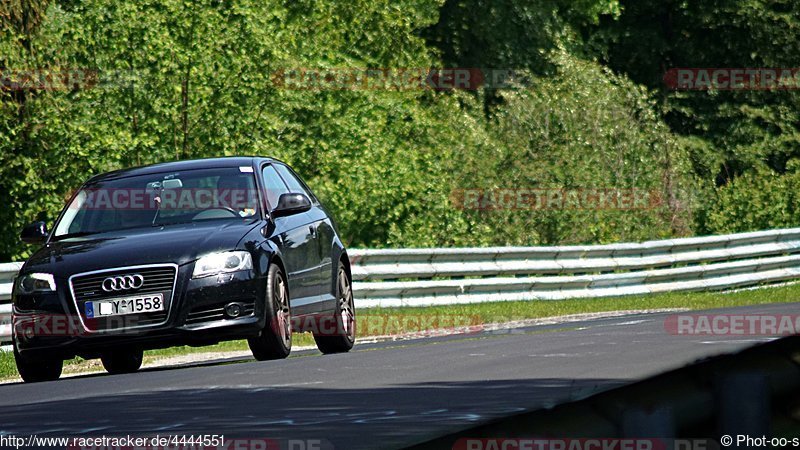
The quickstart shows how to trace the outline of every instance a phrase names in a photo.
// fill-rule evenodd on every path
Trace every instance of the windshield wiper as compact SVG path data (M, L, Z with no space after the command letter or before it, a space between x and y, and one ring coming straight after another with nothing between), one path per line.
M80 231L82 232L77 232L65 234L64 235L54 236L52 240L56 241L69 238L80 237L97 234L102 233L99 231Z
M189 220L185 221L175 221L157 222L152 224L152 226L157 227L169 226L171 225L182 224L195 223L195 221Z

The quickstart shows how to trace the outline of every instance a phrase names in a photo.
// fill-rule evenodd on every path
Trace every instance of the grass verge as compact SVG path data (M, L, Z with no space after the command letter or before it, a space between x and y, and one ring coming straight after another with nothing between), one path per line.
M799 302L800 298L800 283L783 286L730 292L672 293L643 296L631 296L596 299L577 299L549 301L489 302L485 303L408 308L372 308L359 311L357 328L360 337L419 332L421 321L434 328L506 322L518 320L542 318L584 313L669 308L684 308L697 310L763 304ZM246 340L225 342L207 347L178 347L145 352L145 363L193 353L221 353L248 350ZM65 361L65 373L103 369L98 361L87 361L80 358ZM16 370L12 353L0 353L0 378L16 377ZM294 335L294 346L314 345L312 335L305 333ZM420 321L426 317L433 320Z

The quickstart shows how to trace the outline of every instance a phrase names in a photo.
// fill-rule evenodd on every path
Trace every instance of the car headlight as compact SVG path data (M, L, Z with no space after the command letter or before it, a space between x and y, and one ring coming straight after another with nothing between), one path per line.
M44 273L29 273L18 278L15 286L18 293L27 294L50 292L54 292L56 289L56 285L52 274Z
M252 269L252 259L250 253L246 251L232 251L210 254L202 257L196 262L193 274L193 278L199 278L218 274Z

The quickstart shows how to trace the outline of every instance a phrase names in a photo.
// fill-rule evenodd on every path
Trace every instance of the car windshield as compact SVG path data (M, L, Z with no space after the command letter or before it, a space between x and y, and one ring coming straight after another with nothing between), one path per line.
M193 170L127 177L87 184L73 198L55 228L54 237L61 238L106 232L132 228L158 226L212 220L248 220L257 216L258 198L253 171L250 167Z

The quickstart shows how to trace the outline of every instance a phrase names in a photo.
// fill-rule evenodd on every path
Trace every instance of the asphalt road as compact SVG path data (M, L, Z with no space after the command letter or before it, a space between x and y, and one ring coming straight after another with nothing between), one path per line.
M476 424L487 419L570 400L680 366L708 356L744 348L770 338L675 336L664 332L664 314L648 314L494 332L396 342L359 345L350 354L323 356L309 350L275 362L229 361L190 367L153 369L130 375L94 375L32 385L14 384L0 386L0 434L67 436L201 434L223 434L227 437L319 440L338 449L398 448ZM723 310L728 313L796 314L799 304L783 304Z

